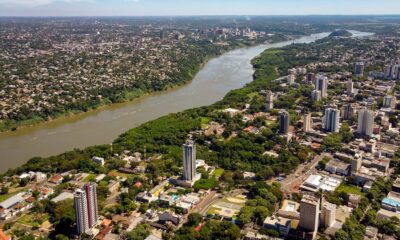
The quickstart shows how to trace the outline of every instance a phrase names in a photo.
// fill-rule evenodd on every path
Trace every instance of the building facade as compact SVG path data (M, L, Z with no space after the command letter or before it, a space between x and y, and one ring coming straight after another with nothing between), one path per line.
M340 112L338 109L328 108L326 109L325 110L325 114L323 118L323 129L329 132L339 132L339 124Z
M77 231L78 235L85 233L89 233L92 228L97 224L98 219L98 215L97 192L96 194L97 185L94 183L86 183L82 189L78 189L75 193L74 198L74 202L76 217Z
M196 177L196 148L195 144L193 140L187 140L185 144L183 144L183 179L187 181L193 181Z
M360 134L370 136L372 136L373 132L374 114L373 110L363 109L359 112L358 117L357 133Z
M288 112L286 111L282 111L279 116L279 133L283 134L287 134L289 131L290 120L290 116Z
M327 77L319 75L316 80L315 89L321 92L321 96L322 98L326 98L328 95L327 89L328 85L328 81Z

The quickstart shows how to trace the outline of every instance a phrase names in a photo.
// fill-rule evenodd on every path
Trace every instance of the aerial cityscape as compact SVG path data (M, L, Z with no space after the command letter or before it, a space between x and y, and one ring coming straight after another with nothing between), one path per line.
M134 0L0 0L0 240L22 239L171 240L266 240L270 239L329 240L400 240L400 32L400 1L310 1L306 0L254 1Z

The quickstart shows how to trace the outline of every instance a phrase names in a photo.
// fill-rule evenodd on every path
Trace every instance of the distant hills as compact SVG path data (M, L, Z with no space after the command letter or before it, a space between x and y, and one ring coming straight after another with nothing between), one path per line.
M352 35L353 34L346 30L338 30L333 32L328 36L331 37L351 37Z

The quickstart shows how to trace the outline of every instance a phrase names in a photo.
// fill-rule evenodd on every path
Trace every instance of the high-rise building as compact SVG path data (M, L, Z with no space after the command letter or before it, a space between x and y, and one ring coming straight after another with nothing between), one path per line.
M273 91L267 91L266 98L266 111L269 111L273 109L273 106L274 96L272 92Z
M183 179L187 181L193 181L196 177L196 162L195 164L196 158L196 146L193 140L187 140L185 144L183 144Z
M164 41L165 37L165 33L164 30L161 30L160 33L160 40L163 41Z
M375 115L373 111L365 108L366 109L363 109L359 112L358 117L357 133L364 135L371 136L372 136L373 132L373 128L374 120Z
M288 112L286 111L282 111L279 116L279 132L282 134L287 134L289 131L290 120L290 116Z
M308 114L304 114L303 119L303 131L306 132L310 132L312 129L312 122L311 113L306 113Z
M384 97L383 102L383 107L386 108L392 108L392 109L396 108L397 100L395 96L392 96L388 95Z
M313 90L311 94L311 99L314 101L321 101L322 97L321 96L321 92L317 90Z
M352 80L350 78L347 83L347 93L349 96L353 94L354 92L354 84Z
M96 191L97 185L94 183L87 183L80 189L76 190L74 197L74 202L76 217L77 229L77 233L80 235L84 233L89 233L92 228L97 224L98 218L98 214L97 195Z
M386 79L391 79L392 77L393 65L389 65L391 64L387 65L386 65L384 73Z
M321 218L321 225L327 228L331 227L335 222L336 214L336 205L328 202L326 201L324 201L322 205Z
M318 230L319 222L319 212L320 199L313 196L308 195L304 195L301 201L300 206L300 216L299 227L303 229L308 231L315 232Z
M323 129L329 132L339 132L339 124L340 112L338 109L328 108L326 109L325 110L325 114L323 118Z
M321 92L321 96L322 98L326 98L328 95L327 89L328 85L328 81L327 77L319 75L318 74L315 85L315 89Z
M355 64L355 75L359 77L362 77L364 74L365 64L361 62L359 62Z
M295 82L295 78L296 78L295 74L291 73L288 75L287 82L288 85L293 85Z
M344 120L348 120L352 118L353 117L355 113L355 109L353 105L351 104L347 104L343 106L342 111L342 115L341 115Z
M313 83L315 80L315 74L310 72L308 73L307 73L306 77L306 81L309 83Z
M392 74L391 78L395 80L396 80L400 79L400 65L398 64L397 64L393 66L392 69Z

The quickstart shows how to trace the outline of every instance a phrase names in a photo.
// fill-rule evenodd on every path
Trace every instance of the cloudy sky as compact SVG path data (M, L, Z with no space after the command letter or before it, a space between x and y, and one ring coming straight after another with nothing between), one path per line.
M400 14L400 0L0 0L0 16L150 16L173 15L297 15L320 14Z

